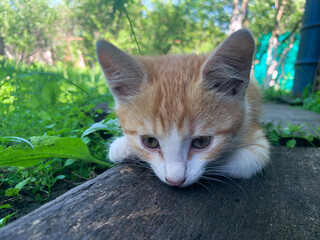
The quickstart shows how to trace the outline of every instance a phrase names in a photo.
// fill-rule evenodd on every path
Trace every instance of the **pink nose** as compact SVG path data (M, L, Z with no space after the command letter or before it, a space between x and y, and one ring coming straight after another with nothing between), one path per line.
M182 185L185 181L186 179L185 178L181 180L173 180L166 178L166 180L170 185L174 186L178 186Z

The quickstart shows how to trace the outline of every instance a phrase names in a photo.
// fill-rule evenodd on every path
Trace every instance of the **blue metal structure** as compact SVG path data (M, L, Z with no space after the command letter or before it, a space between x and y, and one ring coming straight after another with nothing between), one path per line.
M301 36L299 49L298 56L295 66L295 74L294 85L292 91L292 93L299 96L308 85L312 87L314 79L315 72L319 61L320 55L320 0L306 0L305 11L303 17L301 32Z

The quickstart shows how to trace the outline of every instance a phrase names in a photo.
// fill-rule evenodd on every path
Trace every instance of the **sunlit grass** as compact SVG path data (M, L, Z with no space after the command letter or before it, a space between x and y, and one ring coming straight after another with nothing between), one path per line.
M103 102L112 103L113 101L104 78L97 65L94 69L78 69L71 66L47 66L40 64L27 65L8 60L0 59L0 152L11 146L18 146L25 144L17 139L22 139L30 140L32 136L52 136L65 138L74 137L80 138L84 131L94 123L93 117L98 113L92 111L95 104ZM41 161L34 166L26 168L18 167L0 167L0 195L2 199L13 198L27 190L33 193L36 200L43 201L49 197L52 185L59 179L65 179L71 182L78 182L96 175L96 171L102 171L108 164L100 165L81 160L75 162L71 159L52 158ZM96 131L87 136L85 141L92 156L99 161L106 161L105 141ZM14 190L21 186L22 192Z
M12 135L24 137L46 134L48 130L48 125L57 124L57 120L60 122L68 123L68 116L76 114L82 117L81 110L85 111L90 109L93 104L100 102L108 102L112 101L104 78L97 67L94 69L77 69L67 66L50 67L34 64L29 66L11 61L0 60L0 65L2 70L0 74L0 99L1 103L0 108L0 117L1 135Z

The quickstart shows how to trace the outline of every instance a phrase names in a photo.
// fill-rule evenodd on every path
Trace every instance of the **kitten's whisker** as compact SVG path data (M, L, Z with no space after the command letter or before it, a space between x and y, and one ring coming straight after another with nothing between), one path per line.
M228 176L225 176L225 177L235 184L247 198L247 195L244 190L239 183L238 184L235 180Z
M211 184L211 181L222 182L220 183L228 184L226 182L219 179L213 177L203 176L202 175L201 179L208 180Z
M214 194L205 184L201 183L198 181L199 182L195 182L206 189L210 194L214 196Z
M238 183L232 178L225 174L220 173L213 171L210 172L206 171L205 172L205 173L203 177L207 177L209 178L211 177L207 175L214 175L226 178L227 179L230 181L241 190L242 193L247 196L245 192L239 183ZM225 182L223 182L227 184L229 183Z

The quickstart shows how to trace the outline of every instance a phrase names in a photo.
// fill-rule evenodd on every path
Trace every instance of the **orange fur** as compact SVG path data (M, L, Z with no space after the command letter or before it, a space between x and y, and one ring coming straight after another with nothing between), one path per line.
M260 94L256 85L249 78L250 71L254 49L254 42L251 34L246 30L241 30L231 35L213 54L170 55L153 57L130 56L108 43L103 41L97 42L97 53L99 61L106 76L111 90L116 100L116 112L119 118L125 137L116 140L113 146L111 155L114 161L120 161L130 154L135 155L148 162L161 180L175 186L192 184L204 173L207 164L225 158L225 163L222 168L228 176L247 178L260 171L268 161L269 151L269 145L259 124L261 105ZM192 141L199 138L208 137L213 139L207 148L192 148ZM141 141L141 136L150 136L160 143L156 149L146 147Z
M252 134L259 128L260 102L260 95L256 85L251 82L247 89L246 96L251 109L250 113L245 116L244 107L241 102L234 100L227 100L221 95L205 91L200 84L201 80L200 70L208 55L192 55L171 55L155 57L137 57L147 74L147 82L142 85L140 93L125 104L119 106L117 110L117 114L124 132L132 135L139 134L150 134L144 124L151 124L153 130L152 134L158 136L164 136L168 135L173 125L177 126L183 135L193 136L196 126L203 126L201 132L205 135L214 133L220 135L238 133L243 126L244 118L247 119L249 134L246 132L239 137L243 143L252 141ZM220 143L221 147L225 145L225 141ZM142 130L136 131L138 125ZM215 153L209 153L212 155L208 159L212 158ZM220 149L214 149L218 154ZM141 152L138 146L137 151Z

